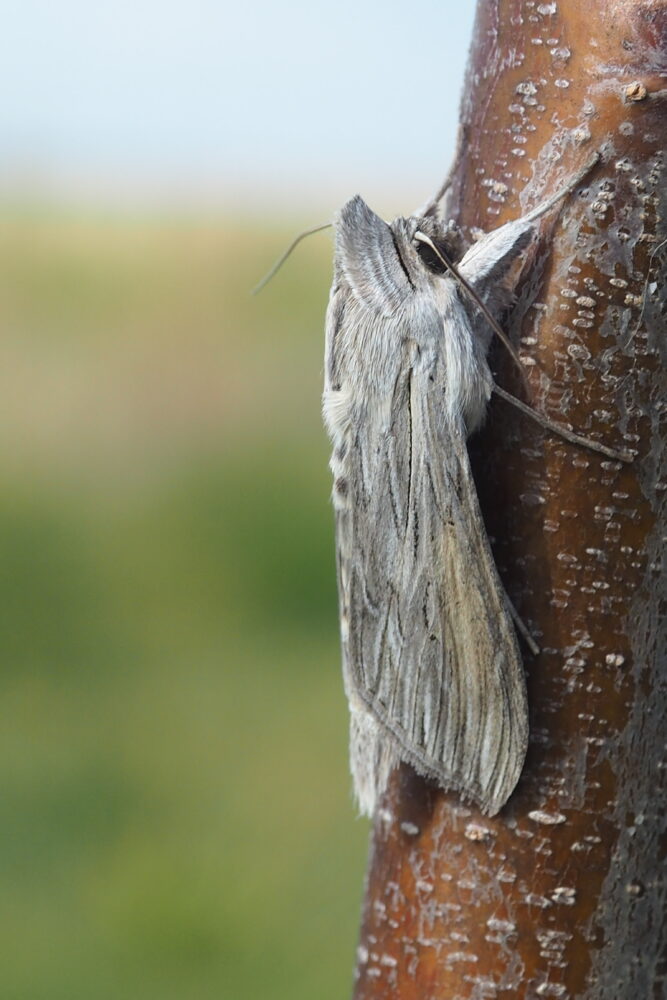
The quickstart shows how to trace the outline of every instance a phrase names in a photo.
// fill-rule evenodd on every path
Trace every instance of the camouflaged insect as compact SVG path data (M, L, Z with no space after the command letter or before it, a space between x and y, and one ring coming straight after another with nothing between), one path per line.
M351 713L351 767L359 809L371 815L394 767L403 760L443 788L455 790L492 816L499 811L514 790L523 766L528 740L528 713L523 666L508 599L498 575L483 524L465 441L482 423L494 384L486 358L492 329L478 307L468 300L446 263L457 260L460 276L493 317L499 317L511 301L511 267L536 234L538 219L579 183L585 171L530 213L482 237L463 254L457 227L439 222L434 211L385 224L357 195L341 209L336 224L334 276L326 322L324 418L333 445L332 466L344 680Z

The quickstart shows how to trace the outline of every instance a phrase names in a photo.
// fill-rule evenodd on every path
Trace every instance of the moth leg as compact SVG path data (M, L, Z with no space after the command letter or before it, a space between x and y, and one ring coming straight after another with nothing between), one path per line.
M457 172L465 148L467 144L468 127L464 124L460 123L458 128L456 146L452 163L444 180L435 195L420 209L415 214L416 217L425 218L438 215L438 209L441 202L451 186L453 179Z
M508 609L515 624L517 630L526 643L533 655L538 655L540 650L522 619L518 613L507 593L505 591L505 596Z
M594 440L571 431L559 423L555 422L523 402L494 383L493 390L500 398L509 403L536 422L541 426L571 443L584 447L615 460L628 463L633 462L634 456L630 451L612 449Z
M584 165L581 169L574 174L568 181L551 196L539 204L531 211L521 218L521 223L532 222L536 220L546 213L559 202L564 199L576 189L597 163L601 161L601 156L599 152L595 152Z
M459 263L445 262L472 301L482 313L491 330L486 329L485 324L478 324L480 335L488 340L492 330L502 340L524 377L525 372L515 349L500 326L496 317L510 304L513 290L508 283L512 267L520 256L521 252L533 238L537 229L537 221L579 186L584 178L600 160L600 155L597 151L563 186L525 215L488 233L472 245Z

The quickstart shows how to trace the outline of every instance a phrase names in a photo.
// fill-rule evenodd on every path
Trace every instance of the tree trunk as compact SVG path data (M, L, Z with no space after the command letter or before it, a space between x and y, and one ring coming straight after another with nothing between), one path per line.
M552 417L609 445L637 451L631 467L607 460L546 434L501 402L491 405L486 428L471 447L480 496L501 576L542 652L536 657L525 651L531 722L530 748L519 787L499 816L490 820L452 794L441 793L404 766L394 776L374 822L354 998L398 998L404 1000L562 997L592 1000L646 1000L666 997L667 945L665 885L667 749L667 588L661 563L667 495L667 396L663 364L666 271L664 151L667 137L667 101L661 93L666 60L667 5L649 0L562 0L544 3L509 0L480 0L462 106L463 140L449 210L466 230L494 228L539 202L600 149L604 161L542 229L542 240L529 253L508 331L524 359L526 383L497 352L497 381Z

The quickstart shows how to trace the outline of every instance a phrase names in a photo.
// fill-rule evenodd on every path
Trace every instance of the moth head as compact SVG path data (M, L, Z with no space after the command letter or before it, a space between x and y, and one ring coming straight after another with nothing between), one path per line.
M392 234L397 254L409 279L413 290L427 293L431 292L441 279L451 275L451 265L455 265L463 256L464 246L462 233L453 222L445 224L433 217L412 216L405 218L397 218L391 223L390 230Z
M450 263L457 264L461 259L465 250L463 234L453 221L443 223L432 217L413 218L407 221L411 230L411 246L420 263L430 274L442 276L448 272Z
M463 254L463 237L454 223L445 224L432 217L397 218L390 225L374 213L360 197L356 196L343 206L336 221L336 271L345 281L355 297L366 307L385 316L392 316L415 292L432 287L433 279L445 275L448 261L456 263Z

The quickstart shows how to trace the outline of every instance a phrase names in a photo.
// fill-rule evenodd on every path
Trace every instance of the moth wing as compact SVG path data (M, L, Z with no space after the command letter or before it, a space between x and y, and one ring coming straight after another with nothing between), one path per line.
M392 316L411 292L411 285L397 250L389 225L373 212L360 196L355 196L343 206L338 217L336 227L336 267L341 269L347 283L355 296L369 309L380 316Z
M349 488L357 492L337 514L345 679L351 706L358 711L357 725L376 732L385 761L407 760L421 773L477 802L489 815L498 812L518 782L527 747L528 721L523 667L504 589L497 573L479 509L462 427L444 418L438 394L426 374L411 370L395 388L390 433L368 433L378 450L371 460L367 440L358 434L348 456ZM369 782L368 760L353 761L357 787ZM376 777L375 794L365 794L366 808L382 790L387 775ZM361 739L360 754L368 752L369 741L362 734Z

